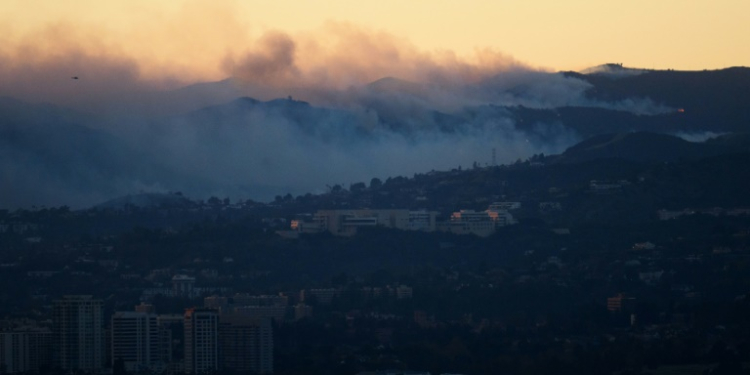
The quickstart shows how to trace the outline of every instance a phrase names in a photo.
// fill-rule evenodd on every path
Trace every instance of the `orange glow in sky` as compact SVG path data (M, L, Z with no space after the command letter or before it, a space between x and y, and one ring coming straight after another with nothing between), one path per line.
M289 38L294 41L298 60L291 71L323 72L332 61L343 61L376 71L396 63L402 64L404 75L416 74L420 63L429 60L441 66L462 63L482 67L488 62L505 66L518 63L550 70L577 70L608 62L618 62L630 67L691 70L750 65L750 0L641 0L621 1L599 0L496 0L389 0L367 1L335 0L320 1L290 0L200 1L102 0L3 0L0 4L0 59L17 65L54 60L74 53L108 64L114 63L142 79L163 78L182 80L220 79L228 75L244 54L266 43L257 58L273 52L272 43ZM341 31L351 37L333 42ZM262 39L269 34L283 36L276 39ZM329 72L324 79L334 79Z

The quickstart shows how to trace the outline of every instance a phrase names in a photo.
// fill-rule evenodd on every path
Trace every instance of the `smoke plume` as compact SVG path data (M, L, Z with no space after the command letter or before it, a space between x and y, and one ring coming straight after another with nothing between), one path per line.
M62 21L29 31L4 33L0 40L0 96L11 97L0 106L2 196L0 207L70 204L81 208L109 197L141 191L181 191L199 198L214 195L265 200L278 194L322 191L326 184L345 183L489 163L492 149L498 149L498 162L510 162L538 153L557 153L576 142L579 136L559 123L540 123L521 133L502 106L545 108L586 105L649 114L664 108L643 98L611 103L587 99L588 82L534 68L496 50L479 48L472 56L460 56L448 51L423 51L398 36L342 23L327 23L318 29L302 33L258 31L238 20L229 7L189 6L176 15L124 31L93 25L76 25Z

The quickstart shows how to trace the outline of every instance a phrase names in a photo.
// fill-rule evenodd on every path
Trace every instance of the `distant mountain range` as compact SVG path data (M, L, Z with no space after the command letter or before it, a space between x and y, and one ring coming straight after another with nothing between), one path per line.
M690 142L678 137L665 134L645 132L626 133L606 134L593 136L569 148L558 157L557 162L574 163L599 159L614 158L635 161L657 161L672 162L682 160L695 160L728 154L743 153L750 153L750 133L720 135L704 142Z
M79 208L131 193L181 191L200 198L211 195L269 200L276 194L315 192L330 183L346 183L476 164L491 164L491 151L496 148L500 164L540 153L560 155L556 162L572 163L603 158L651 161L671 161L750 151L750 68L687 72L632 69L610 64L585 72L537 73L456 87L410 82L390 77L320 99L326 105L316 105L290 98L265 101L239 96L248 91L230 80L202 84L143 97L143 102L158 110L131 114L118 112L116 117L83 113L51 105L26 103L10 98L0 98L0 207L14 208L35 205L71 205ZM684 140L700 140L714 137L703 144Z
M684 112L679 113L680 120L674 120L671 125L686 130L722 132L747 132L750 121L750 67L734 67L720 70L688 71L660 71L656 70L615 78L607 74L583 74L568 72L563 74L591 83L592 88L587 91L587 95L598 100L611 101L624 100L635 97L647 97L657 102Z

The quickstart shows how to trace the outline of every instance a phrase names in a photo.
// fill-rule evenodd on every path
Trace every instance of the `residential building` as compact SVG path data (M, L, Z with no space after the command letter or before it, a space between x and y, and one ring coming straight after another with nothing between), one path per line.
M408 227L407 229L411 230L415 230L428 232L432 232L436 230L436 220L438 213L435 211L418 210L420 211L409 211Z
M395 291L397 299L411 299L413 295L413 288L410 287L405 285L400 285L395 288Z
M217 310L197 308L186 309L184 316L184 369L186 373L194 374L219 370L218 333L219 316Z
M162 314L157 316L157 322L159 326L159 342L158 357L160 361L166 364L167 368L167 374L184 373L184 315L174 314Z
M636 299L632 297L628 297L621 293L615 296L607 298L607 310L614 313L624 312L629 314L635 311L635 307Z
M142 303L136 306L135 307L135 311L138 312L151 313L155 313L155 309L153 305L145 303L142 302Z
M273 373L273 338L271 320L267 318L258 319L236 314L223 314L220 321L219 338L223 367L239 373L247 373L268 374Z
M52 360L52 334L50 330L44 328L32 327L24 327L0 333L0 371L7 374L20 373L31 373L38 372L40 368L50 365Z
M334 297L338 296L339 293L337 289L331 288L313 288L315 289L300 290L300 302L308 302L311 300L313 300L319 304L324 305L330 304Z
M465 210L461 210L452 214L449 222L443 224L442 229L457 234L472 234L484 237L488 236L494 233L497 227L515 224L516 222L512 215L507 210L489 209L484 211Z
M159 354L160 344L160 330L156 314L144 312L118 312L114 313L111 319L111 355L112 361L123 360L127 372L162 371L165 367L166 363L162 361Z
M271 318L278 322L282 322L286 320L286 316L292 313L288 303L288 297L283 295L260 295L236 294L232 297L227 297L213 296L204 298L204 307L218 310L221 315L235 313L250 317L259 318Z
M294 306L294 321L298 320L313 316L312 315L312 307L301 302Z
M53 302L53 331L54 363L63 370L78 370L92 372L101 370L104 366L104 350L103 313L103 301L94 299L89 295L72 295Z
M313 216L292 221L291 230L302 233L318 233L326 230L336 235L348 236L356 234L357 230L364 227L374 227L378 226L403 230L435 231L437 212L431 211L411 211L404 209L373 210L369 209L360 209L358 210L320 210Z
M194 288L195 282L195 278L190 276L184 275L176 275L172 277L173 290L175 296L186 297L194 297L195 292Z
M510 202L495 202L490 205L488 209L491 210L497 210L495 211L502 210L509 210L520 209L521 207L521 202L516 201L512 201Z

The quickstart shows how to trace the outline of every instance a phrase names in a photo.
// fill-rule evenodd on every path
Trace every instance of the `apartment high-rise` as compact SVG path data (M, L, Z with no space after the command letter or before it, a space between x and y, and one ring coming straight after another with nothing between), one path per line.
M8 331L0 332L0 367L0 372L8 374L17 373L27 373L38 372L41 367L50 365L51 359L51 333L48 329L35 327L24 327Z
M194 285L195 283L195 278L190 276L184 275L176 275L172 277L173 291L175 296L186 297L193 297L195 293Z
M94 299L89 295L69 295L53 302L53 333L54 363L63 370L70 370L97 371L103 368L104 362L103 305L103 301Z
M239 373L247 373L268 374L273 373L273 339L271 318L253 318L237 314L221 315L219 332L219 340L223 367Z
M159 339L159 360L167 365L167 374L184 373L184 315L176 314L170 314L166 315L162 314L157 316L157 321L159 325L160 332Z
M277 322L281 322L285 321L287 314L290 310L288 304L288 297L281 295L258 295L236 294L232 297L221 297L217 296L207 297L204 300L204 307L218 310L221 316L228 314L239 314L254 318L272 318Z
M215 371L219 369L218 332L219 316L217 311L210 309L193 308L186 310L184 316L185 372L192 374Z
M159 350L160 330L156 314L144 312L116 312L111 319L111 357L113 362L119 360L124 361L125 367L129 372L160 371L165 367L165 363L161 360Z

